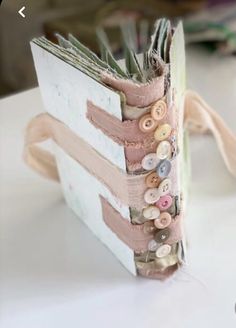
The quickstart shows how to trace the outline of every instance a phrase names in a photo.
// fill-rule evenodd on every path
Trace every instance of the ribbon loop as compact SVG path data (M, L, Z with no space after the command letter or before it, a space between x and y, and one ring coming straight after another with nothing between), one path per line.
M200 133L204 133L208 131L212 133L216 140L219 149L225 163L230 173L236 177L236 137L223 120L197 93L193 91L189 90L185 92L185 123L189 130Z

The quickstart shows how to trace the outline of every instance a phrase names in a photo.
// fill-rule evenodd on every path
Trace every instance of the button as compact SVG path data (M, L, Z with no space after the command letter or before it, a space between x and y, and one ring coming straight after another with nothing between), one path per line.
M144 195L144 198L145 202L149 204L153 204L158 201L160 197L158 188L149 188L151 189L147 189Z
M142 116L139 121L139 127L142 132L146 133L151 132L155 130L158 124L152 117L150 114L145 114L147 115Z
M170 225L170 224L172 220L171 215L167 212L162 212L158 218L156 220L155 218L154 225L159 229L163 229Z
M165 141L161 141L158 146L156 152L157 156L160 160L164 160L164 159L172 157L171 156L171 152L172 148L170 143L169 142L164 140Z
M165 229L158 231L155 235L154 239L155 239L157 243L162 243L164 242L169 238L170 234L170 230L169 228L165 228Z
M142 213L145 219L149 220L153 220L159 217L160 213L159 207L158 209L156 206L151 205L146 208L142 210L144 211Z
M142 160L142 163L141 164L143 168L143 169L148 170L153 170L157 165L159 161L156 155L156 153L151 153L147 154Z
M159 245L154 239L150 241L149 240L148 246L148 250L151 251L156 251Z
M146 177L145 182L147 187L150 188L154 188L158 187L161 181L161 180L158 176L156 172L153 172L151 173Z
M163 211L168 209L172 204L172 197L170 195L166 195L161 197L160 198L156 204L159 208L159 209Z
M153 233L156 229L156 228L153 223L153 221L148 221L149 222L145 222L143 225L143 230L144 234L149 234Z
M168 194L169 192L170 194L171 184L171 180L168 178L165 179L160 183L158 188L160 197L161 197Z
M166 256L170 254L171 250L171 246L167 244L163 244L165 245L161 245L156 251L156 257L161 258Z
M157 141L161 141L166 139L170 136L171 132L172 129L170 125L166 123L167 124L160 125L156 130L154 136Z
M166 115L167 111L167 106L165 102L166 101L161 100L157 100L151 107L151 115L153 119L158 121L163 119Z
M164 178L168 176L171 170L171 162L168 160L164 160L160 162L157 167L157 173L160 178Z

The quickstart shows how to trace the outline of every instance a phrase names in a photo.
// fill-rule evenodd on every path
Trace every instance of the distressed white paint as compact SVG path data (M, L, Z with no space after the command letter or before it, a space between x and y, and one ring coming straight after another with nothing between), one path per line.
M123 217L129 218L129 207L120 204L119 200L115 198L103 184L93 176L88 173L84 168L64 152L60 147L56 146L56 154L59 171L61 179L61 182L65 197L69 207L73 210L98 238L112 251L119 260L131 273L136 274L133 251L120 240L106 225L103 219L101 205L99 195L101 195L108 200L108 201L116 210L120 212ZM101 266L102 264L102 258L101 260Z
M87 104L87 100L91 100L96 105L100 107L109 113L121 119L121 110L120 97L118 94L94 80L82 72L33 43L31 43L32 50L40 88L44 104L46 111L64 123L91 145L101 154L121 169L126 169L124 147L115 143L108 137L103 134L100 130L95 128L86 118Z
M33 43L31 45L41 92L46 111L67 125L78 135L90 144L94 149L121 169L126 170L124 147L120 146L97 129L86 119L87 104L87 100L91 100L96 105L120 119L122 118L119 95L110 89L105 87L77 69L70 65ZM130 221L130 216L129 207L120 203L101 182L91 175L81 166L61 149L56 146L56 156L64 195L68 205L91 230L115 255L120 261L131 273L136 274L133 251L122 242L105 224L103 220L99 195L104 196L115 209L120 212L123 217Z

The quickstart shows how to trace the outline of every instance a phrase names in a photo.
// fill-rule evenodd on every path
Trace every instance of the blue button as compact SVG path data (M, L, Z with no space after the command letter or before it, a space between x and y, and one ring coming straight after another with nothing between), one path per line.
M158 175L160 178L164 178L168 176L171 170L171 162L168 160L164 160L162 161L158 164L158 165L156 170Z

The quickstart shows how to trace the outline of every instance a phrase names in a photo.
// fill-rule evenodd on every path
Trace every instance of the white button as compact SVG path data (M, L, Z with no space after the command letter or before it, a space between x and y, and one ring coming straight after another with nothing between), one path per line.
M160 197L168 194L169 192L170 194L171 184L171 180L168 178L167 178L163 180L159 185L158 189Z
M171 246L167 244L165 244L161 246L156 250L156 257L161 258L166 256L170 254L171 250Z
M153 252L157 250L159 244L153 239L149 241L148 245L148 249L149 251L153 251Z
M156 152L157 156L160 160L164 160L164 159L172 157L171 156L171 144L167 141L161 141L158 146Z
M153 170L157 165L159 161L156 155L156 153L151 153L147 154L142 160L142 164L141 162L143 169L148 170Z
M158 201L160 197L159 192L160 191L156 188L149 188L151 189L147 189L144 195L144 199L146 203L151 204L152 204Z
M153 205L149 206L143 210L143 215L145 219L149 220L153 220L158 218L160 214L160 209L155 206L151 206Z

